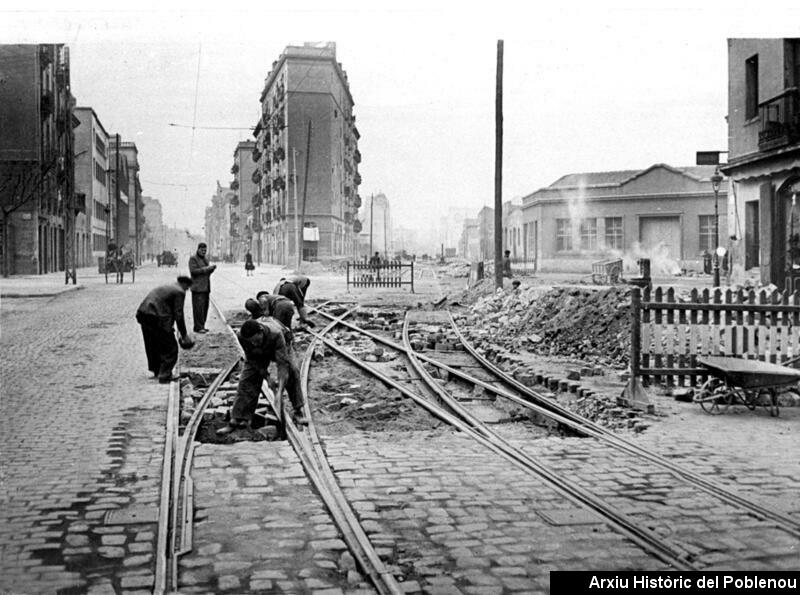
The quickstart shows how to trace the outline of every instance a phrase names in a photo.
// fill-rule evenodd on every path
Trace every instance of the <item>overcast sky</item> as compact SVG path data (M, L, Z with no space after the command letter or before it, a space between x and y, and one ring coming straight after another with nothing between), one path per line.
M252 138L248 130L207 130L202 127L247 127L256 124L264 78L284 47L310 41L336 41L338 59L348 74L360 135L362 198L380 190L389 197L396 222L419 228L435 221L450 206L467 207L475 211L494 202L494 110L497 39L504 39L504 200L518 199L568 173L641 168L661 162L676 166L694 165L695 150L727 149L727 37L796 36L800 33L800 2L760 2L742 10L719 2L663 2L653 9L640 2L548 2L546 7L520 8L521 2L483 1L477 9L472 4L406 0L390 10L373 1L267 2L249 3L135 2L136 10L116 9L121 3L75 1L48 4L6 0L0 10L0 39L4 43L64 42L71 49L72 89L79 106L92 106L109 132L139 146L143 192L161 201L166 222L199 231L217 181L229 183L233 151L238 141Z

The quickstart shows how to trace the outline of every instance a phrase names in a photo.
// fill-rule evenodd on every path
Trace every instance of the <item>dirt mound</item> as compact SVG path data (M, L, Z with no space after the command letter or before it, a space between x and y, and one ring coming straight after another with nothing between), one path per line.
M542 355L572 357L616 367L627 367L630 350L630 289L615 287L597 290L589 288L569 287L546 289L533 287L524 290L500 291L478 300L465 315L466 326L474 327L469 333L472 340L479 344L490 342L507 351L514 353L522 350Z

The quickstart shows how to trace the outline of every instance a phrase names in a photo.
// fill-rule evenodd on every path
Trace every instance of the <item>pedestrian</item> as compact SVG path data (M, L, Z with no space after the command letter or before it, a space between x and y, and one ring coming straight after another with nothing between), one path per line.
M248 251L245 256L245 268L247 276L253 276L253 271L255 267L253 261L252 255L250 251Z
M304 402L300 384L300 375L287 344L286 337L288 329L274 318L259 318L246 320L238 332L237 337L245 355L234 401L230 411L228 424L216 431L218 435L226 435L241 427L250 424L257 406L262 384L269 376L268 370L270 363L275 362L278 376L277 403L281 406L281 393L285 387L293 408L293 418L295 423L302 424L308 423L302 411ZM281 417L282 410L275 412Z
M187 333L183 312L186 290L192 286L192 279L186 276L178 276L177 283L156 287L148 293L137 309L136 318L141 327L149 370L157 377L160 383L168 383L178 378L172 376L172 371L178 359L178 345L174 337L173 325L176 325L181 338L181 347L190 348L194 342Z
M205 327L209 307L210 289L210 275L216 270L216 265L211 265L206 257L207 249L206 243L199 243L195 256L191 256L189 260L189 268L192 281L192 308L194 324L194 331L198 333L206 333L209 331Z
M297 309L298 315L301 321L310 327L316 326L312 321L308 319L307 311L304 304L307 291L310 285L310 279L302 275L298 275L287 278L281 278L274 289L273 294L284 296L293 302Z
M510 250L504 250L504 256L502 262L502 276L505 277L511 278L512 276Z

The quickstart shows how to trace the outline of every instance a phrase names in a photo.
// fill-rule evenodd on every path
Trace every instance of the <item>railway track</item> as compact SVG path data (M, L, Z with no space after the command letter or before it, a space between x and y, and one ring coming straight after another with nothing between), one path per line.
M650 557L654 562L638 562L636 568L708 569L721 562L712 537L690 536L678 529L667 533L662 528L680 513L687 489L700 490L708 497L714 516L710 523L723 521L727 531L734 516L745 514L741 535L767 531L780 532L786 540L800 536L797 520L754 503L677 464L620 437L558 406L546 397L522 385L482 358L464 339L451 315L433 322L459 341L462 348L445 356L437 351L436 358L412 348L411 335L432 322L405 317L401 330L369 331L347 320L356 310L340 307L334 315L318 305L314 313L329 323L311 338L301 366L303 393L308 394L313 358L320 346L324 346L457 431L485 451L474 457L492 456L514 469L520 486L530 485L534 478L553 493L541 498L553 508L565 507L569 511L588 511L596 517L582 522L592 527L605 524L629 543L627 547L645 552L639 560ZM408 528L392 520L381 522L380 530L364 520L364 502L351 503L355 491L350 485L349 462L342 465L342 445L319 435L315 426L314 398L306 402L306 416L312 421L305 430L286 420L286 436L361 570L378 593L404 593L399 581L435 579L417 573L427 567L412 557L399 558L398 553L441 549L432 527L428 527L431 543L410 540L403 542ZM602 450L601 457L617 457L621 468L647 464L658 469L658 478L651 474L650 481L664 483L648 487L662 494L661 500L643 504L635 499L635 484L626 496L613 495L613 488L596 492L586 485L592 474L573 468L574 457L559 461L557 455L543 456L539 449L533 450L519 424L497 423L498 418L486 420L486 412L493 404L484 397L475 407L475 390L526 411L528 416L588 438L592 445L586 447L586 467L594 449ZM178 589L178 559L191 550L192 484L190 471L194 437L205 405L235 368L235 361L220 372L195 410L195 414L179 437L177 423L172 424L176 435L165 448L165 456L176 462L170 470L173 499L169 509L169 528L163 530L164 553L158 552L164 572L156 575L167 591ZM333 336L341 330L366 338L404 357L406 373L391 376L345 349ZM523 519L537 513L536 503L516 506ZM275 412L279 406L265 382L262 395ZM401 487L405 480L402 469L387 474ZM681 496L677 505L665 505L675 493ZM399 488L383 487L396 500ZM174 406L170 404L170 415L177 419ZM388 535L395 542L388 548ZM538 484L530 490L545 489Z

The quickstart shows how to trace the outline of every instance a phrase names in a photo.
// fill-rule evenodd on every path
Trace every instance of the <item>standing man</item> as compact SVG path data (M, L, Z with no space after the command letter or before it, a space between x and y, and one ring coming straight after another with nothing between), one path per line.
M193 340L188 336L184 319L183 310L186 290L192 286L192 280L185 276L178 276L176 284L159 286L149 292L139 306L136 313L136 320L141 326L149 369L160 382L165 384L178 379L171 374L178 357L178 347L172 326L176 324L181 337L181 345L189 349L193 344Z
M217 430L217 435L226 435L241 427L250 423L255 412L263 381L268 378L268 368L271 361L276 363L278 375L277 404L282 406L281 393L285 387L293 408L293 420L299 424L308 423L302 411L304 402L300 384L300 375L286 342L287 328L273 318L247 319L236 335L245 353L245 357L238 384L236 396L230 411L230 420L227 426ZM282 418L282 411L275 412Z
M502 276L510 278L512 277L511 262L510 254L511 254L510 250L505 250L504 255L502 261Z
M216 268L216 265L211 265L206 257L207 249L206 243L199 243L196 254L190 257L189 262L189 268L192 281L192 300L194 327L194 331L198 333L206 333L209 331L205 327L209 307L210 287L210 276Z
M307 291L310 285L310 279L302 275L298 275L287 278L281 278L273 292L276 295L284 296L293 302L297 309L300 320L307 325L311 327L315 327L314 321L309 320L304 303Z

